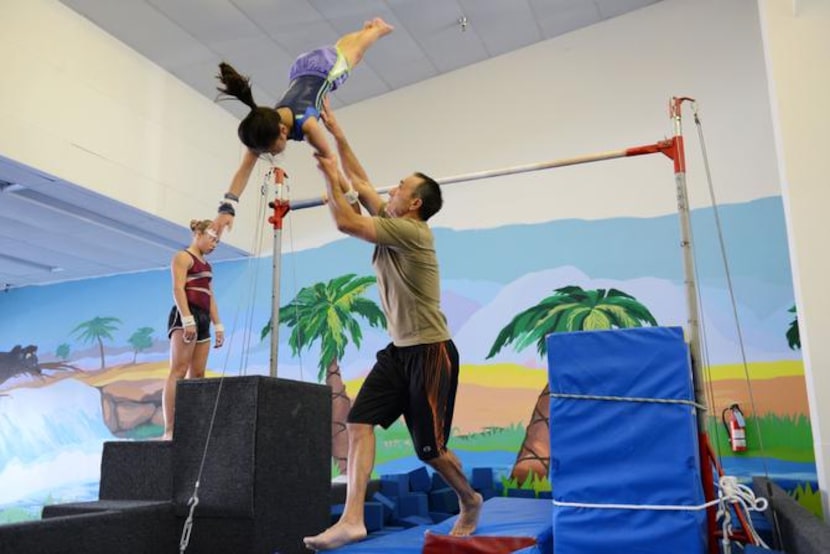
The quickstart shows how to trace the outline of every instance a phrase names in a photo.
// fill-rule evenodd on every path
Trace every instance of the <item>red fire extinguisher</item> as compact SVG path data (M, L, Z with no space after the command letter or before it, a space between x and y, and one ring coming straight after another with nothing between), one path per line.
M736 402L722 411L722 420L727 432L732 451L735 452L747 451L746 432L746 424L744 416L738 404Z

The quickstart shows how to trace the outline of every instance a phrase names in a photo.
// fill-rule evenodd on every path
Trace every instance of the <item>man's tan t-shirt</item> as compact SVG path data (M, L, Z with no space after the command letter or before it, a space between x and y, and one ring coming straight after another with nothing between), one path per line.
M385 206L380 211L381 216L373 218L376 232L377 242L373 257L373 265L376 271L381 303L388 321L388 329L395 346L408 346L433 343L448 340L450 336L445 317L440 308L440 287L439 270L435 251L433 234L426 222L409 218L395 218L385 217Z

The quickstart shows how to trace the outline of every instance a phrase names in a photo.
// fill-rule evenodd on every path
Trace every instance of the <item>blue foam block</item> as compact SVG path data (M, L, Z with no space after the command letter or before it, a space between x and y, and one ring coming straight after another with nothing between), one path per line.
M413 492L429 492L431 487L432 481L430 475L424 466L414 470L413 470L408 473L409 477L409 490Z
M539 491L537 497L537 498L542 499L552 499L552 491Z
M454 515L450 513L430 511L429 516L433 523L440 523L448 519Z
M533 489L518 489L512 488L507 490L507 497L518 498L523 498L536 499L536 494Z
M493 470L492 468L472 468L472 487L477 490L486 489L492 489L495 481Z
M330 520L332 524L336 523L340 518L344 510L345 506L344 504L336 504L331 506L330 511Z
M391 519L399 517L398 508L398 502L386 496L379 492L377 492L372 496L372 500L379 503L383 506L384 518L384 522L388 523Z
M498 492L493 489L482 489L477 491L482 497L485 501L491 498L499 496L504 496L499 492Z
M383 505L378 502L373 502L369 501L364 503L364 522L368 533L381 529L384 524L384 516Z
M380 477L380 492L388 497L397 497L409 492L409 474L387 474Z
M394 523L400 526L407 527L418 527L432 525L433 523L432 519L428 516L428 512L426 516L416 515L412 515L403 517L395 521Z
M429 511L428 496L424 493L409 493L398 497L398 507L401 520L402 519L408 516L419 516L426 517Z
M458 497L454 490L450 488L445 488L443 489L435 490L429 493L428 502L430 511L442 512L446 513L455 514L459 513L459 506Z
M382 529L372 532L370 536L367 537L367 540L373 540L380 537L392 534L398 533L405 530L407 528L400 526L384 526Z

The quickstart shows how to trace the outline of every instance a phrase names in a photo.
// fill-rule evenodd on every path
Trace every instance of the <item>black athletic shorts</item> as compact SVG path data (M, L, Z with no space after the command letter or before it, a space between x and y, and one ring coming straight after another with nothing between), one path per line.
M440 455L448 440L451 428L459 373L459 354L453 342L449 340L442 343L401 347L391 344L377 353L377 361L361 387L348 416L348 423L379 425L387 428L403 414L417 455L420 460L429 460ZM436 378L438 390L436 412L443 420L443 425L437 430L427 390L430 374ZM440 445L436 438L441 433Z
M197 332L196 343L205 342L209 342L211 338L210 331L210 316L209 312L195 305L189 305L191 313L195 319ZM173 331L179 329L183 329L183 326L178 308L174 305L170 312L168 319L168 339L172 336Z

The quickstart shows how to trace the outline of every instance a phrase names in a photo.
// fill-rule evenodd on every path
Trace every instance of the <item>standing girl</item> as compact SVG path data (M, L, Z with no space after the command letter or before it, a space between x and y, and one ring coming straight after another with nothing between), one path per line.
M186 249L178 252L173 257L171 266L173 286L174 305L170 312L168 323L168 336L170 340L170 370L163 392L164 440L171 440L173 436L176 388L178 381L184 378L204 378L211 338L210 327L212 321L216 333L215 348L221 347L224 341L224 328L220 321L211 285L212 269L204 257L216 248L218 241L216 233L210 229L212 220L192 220L189 225L193 235L191 243Z

